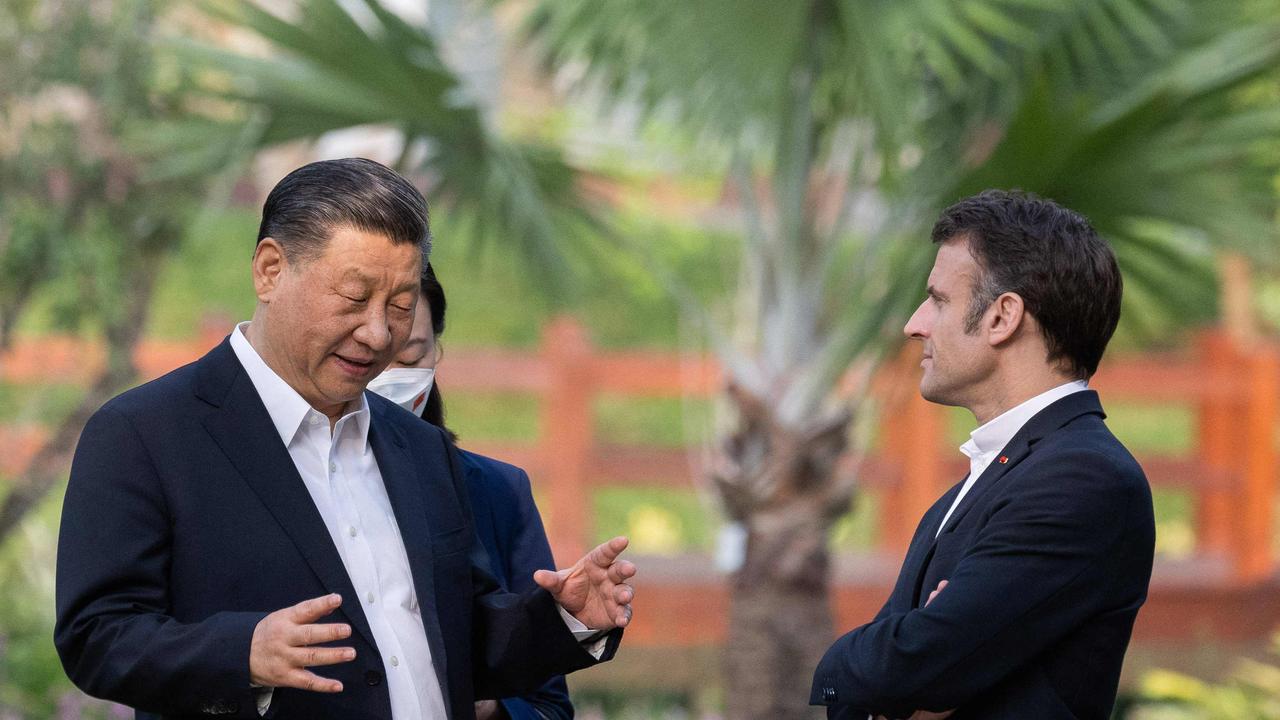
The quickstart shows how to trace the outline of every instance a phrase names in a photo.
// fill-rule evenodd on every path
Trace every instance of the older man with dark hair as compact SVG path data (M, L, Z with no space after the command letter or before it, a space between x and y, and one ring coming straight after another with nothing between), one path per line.
M85 692L136 707L140 716L411 720L473 717L474 698L519 694L556 675L611 657L631 614L633 564L617 558L627 542L621 537L599 546L566 571L538 571L534 590L519 596L499 591L477 539L459 458L441 431L364 388L385 368L410 334L429 235L425 200L405 179L372 161L350 159L313 163L289 174L268 197L252 266L257 305L252 318L202 359L112 399L91 418L80 440L66 495L58 552L56 644L68 674Z
M970 409L980 425L960 449L970 460L970 473L937 501L920 522L888 602L873 620L838 639L816 669L810 702L827 706L829 717L948 718L952 720L1107 720L1114 702L1122 662L1137 612L1146 597L1155 546L1151 492L1141 468L1106 427L1098 395L1087 386L1118 323L1122 282L1114 255L1083 217L1052 202L1019 192L988 191L947 208L932 232L938 250L924 300L903 330L923 346L921 393L927 401Z

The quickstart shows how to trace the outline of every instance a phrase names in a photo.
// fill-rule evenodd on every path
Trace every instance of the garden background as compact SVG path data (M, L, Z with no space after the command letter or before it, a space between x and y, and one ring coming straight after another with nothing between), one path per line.
M1084 212L1114 245L1126 276L1125 316L1097 381L1114 430L1144 462L1156 488L1159 556L1151 601L1140 617L1116 714L1131 718L1280 718L1280 671L1270 637L1280 627L1277 428L1280 421L1280 285L1276 210L1280 181L1280 2L1172 0L651 0L395 0L206 0L0 0L0 633L0 718L116 717L120 709L79 696L63 675L51 642L54 552L65 473L83 418L112 394L198 356L253 310L248 268L262 198L286 171L317 158L363 155L393 165L415 181L432 202L433 262L450 298L440 383L461 443L528 466L559 557L616 532L629 533L641 572L636 626L617 661L570 678L583 718L807 718L808 657L877 609L920 511L964 472L957 448L974 424L967 412L932 409L914 396L914 362L899 336L933 258L927 229L942 206L986 187L1024 187ZM796 627L761 621L784 614L804 620Z

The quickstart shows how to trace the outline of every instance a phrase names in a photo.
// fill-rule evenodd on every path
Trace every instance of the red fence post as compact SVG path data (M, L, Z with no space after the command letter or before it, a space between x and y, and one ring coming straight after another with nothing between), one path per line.
M1236 470L1233 460L1233 428L1237 403L1214 385L1231 376L1233 355L1230 339L1220 331L1207 331L1199 337L1201 374L1208 379L1209 386L1201 396L1198 411L1198 450L1203 467L1209 471L1209 477L1198 485L1196 501L1196 540L1198 552L1227 556L1231 551L1231 539L1234 516L1232 487Z
M1243 582L1257 581L1268 575L1273 568L1272 529L1277 483L1276 423L1280 389L1280 361L1275 348L1260 344L1250 349L1244 362L1249 376L1249 388L1243 419L1243 465L1240 485L1234 575Z
M936 500L945 481L940 453L940 443L943 432L943 416L939 407L923 399L917 389L919 374L919 348L909 345L890 369L891 378L881 413L882 451L891 466L900 469L897 478L885 492L879 513L881 545L883 549L900 554L905 553L919 519Z
M583 554L589 541L590 528L591 484L587 476L593 441L593 416L591 403L594 391L590 370L591 348L584 329L570 317L559 317L548 326L544 335L542 352L547 362L550 377L546 394L542 398L539 450L546 472L548 507L545 515L554 556L559 564L571 563Z

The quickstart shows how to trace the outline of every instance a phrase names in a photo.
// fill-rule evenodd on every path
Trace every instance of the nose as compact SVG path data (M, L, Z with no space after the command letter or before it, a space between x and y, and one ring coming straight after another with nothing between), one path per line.
M386 313L378 308L371 307L353 334L354 339L377 353L385 351L391 344L392 336Z
M903 331L904 335L909 339L922 340L927 336L927 327L924 316L926 315L927 311L928 300L927 299L920 304L904 326Z

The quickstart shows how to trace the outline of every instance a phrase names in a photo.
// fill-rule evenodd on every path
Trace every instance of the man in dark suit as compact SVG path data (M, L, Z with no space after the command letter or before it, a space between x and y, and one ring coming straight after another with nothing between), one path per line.
M1000 720L1107 720L1114 703L1121 666L1136 615L1146 596L1153 561L1154 527L1150 490L1140 466L1107 429L1097 394L1087 387L1120 316L1121 279L1113 254L1081 215L1028 194L988 191L947 208L931 234L939 248L924 300L903 331L923 344L921 393L929 401L971 409L980 425L961 449L970 459L970 474L938 500L920 522L889 600L873 620L838 639L816 668L810 702L828 706L828 716L862 720L868 716Z
M500 592L476 537L460 460L441 432L364 389L406 341L418 295L418 276L429 247L426 202L402 177L369 160L343 160L309 164L286 177L268 196L252 265L257 304L253 317L201 360L111 400L88 422L77 449L65 500L58 552L56 644L68 674L85 692L139 708L139 716L413 720L473 717L473 698L519 694L548 678L610 658L631 615L633 564L619 559L624 537L599 546L568 570L535 574L539 587L519 596Z

